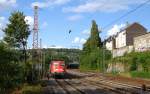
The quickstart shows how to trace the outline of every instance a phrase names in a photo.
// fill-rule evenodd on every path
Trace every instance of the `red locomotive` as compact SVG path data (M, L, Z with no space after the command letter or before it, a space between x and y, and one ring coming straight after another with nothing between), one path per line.
M50 64L50 72L52 75L53 76L59 75L64 76L66 72L66 68L65 63L64 61L52 61Z

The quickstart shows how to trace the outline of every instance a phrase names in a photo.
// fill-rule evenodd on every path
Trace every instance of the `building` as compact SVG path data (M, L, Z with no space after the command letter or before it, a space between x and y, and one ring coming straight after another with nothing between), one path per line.
M150 33L140 36L134 38L134 49L136 52L140 52L150 50Z
M105 40L106 49L112 51L114 47L114 43L115 45L114 41L115 43L114 38L115 37L111 36L109 38Z
M121 32L119 32L110 39L112 40L106 41L106 47L108 50L112 50L113 57L121 56L125 54L126 53L128 53L132 51L133 50L134 38L139 36L147 34L147 29L138 23L136 21L135 23L128 25L124 28L119 31Z

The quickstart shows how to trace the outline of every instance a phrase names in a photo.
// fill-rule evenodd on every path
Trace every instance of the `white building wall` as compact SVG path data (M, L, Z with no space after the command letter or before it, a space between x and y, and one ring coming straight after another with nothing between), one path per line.
M112 50L112 43L114 42L110 41L108 42L106 42L106 49L108 50Z
M120 32L116 38L116 48L120 48L126 46L126 35L125 31L121 32Z
M150 50L150 33L145 35L144 35L134 38L134 50L138 52L147 51L145 50Z

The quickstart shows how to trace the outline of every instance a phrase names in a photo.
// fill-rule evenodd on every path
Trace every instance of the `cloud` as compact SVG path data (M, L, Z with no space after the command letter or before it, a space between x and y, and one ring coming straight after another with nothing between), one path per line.
M79 43L80 42L80 38L78 37L77 37L71 42L74 43Z
M81 15L75 15L68 17L68 20L73 21L79 20L83 18L83 16Z
M13 7L16 7L17 5L17 4L16 0L0 0L0 10L9 9Z
M86 39L82 38L80 40L81 45L82 43L83 45L86 41Z
M100 12L117 12L122 10L126 10L130 8L129 7L130 5L139 4L143 3L145 0L87 0L87 1L77 6L69 7L67 7L63 8L63 11L66 12L81 13L95 12L99 11Z
M86 35L90 35L90 30L88 29L86 29L82 31L82 34Z
M46 21L42 23L41 28L44 28L48 26L48 23Z
M51 45L49 48L53 48L56 49L61 48L65 48L62 46Z
M64 48L66 48L62 46L50 45L52 46L45 45L44 44L42 48L54 48L55 49Z
M55 5L62 5L67 3L71 0L48 0L45 2L33 2L31 5L31 7L38 6L40 8L45 8Z
M120 32L120 29L126 26L124 25L126 24L122 24L118 25L114 25L109 31L108 29L107 36L111 36L117 34L117 32Z
M3 29L5 27L6 23L6 18L4 17L0 17L0 29Z
M4 34L0 29L0 40L2 40L4 36Z
M31 26L33 25L34 21L33 17L29 16L26 16L25 19L26 23Z
M43 48L48 48L48 46L47 45L43 45L42 49Z
M7 21L5 17L0 17L0 40L3 39L4 35L4 32L1 30L4 29L6 27Z
M75 37L73 41L72 42L72 43L77 44L84 44L86 41L86 39L77 37Z
M32 16L26 16L25 19L26 22L29 26L32 31L33 28L34 20Z

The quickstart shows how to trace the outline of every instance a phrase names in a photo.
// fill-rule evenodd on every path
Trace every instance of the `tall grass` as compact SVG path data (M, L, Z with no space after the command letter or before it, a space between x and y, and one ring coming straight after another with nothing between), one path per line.
M131 76L133 77L144 78L148 78L146 79L150 78L150 72L143 72L134 71L130 72Z
M39 85L25 85L22 90L22 94L42 94L42 87Z

